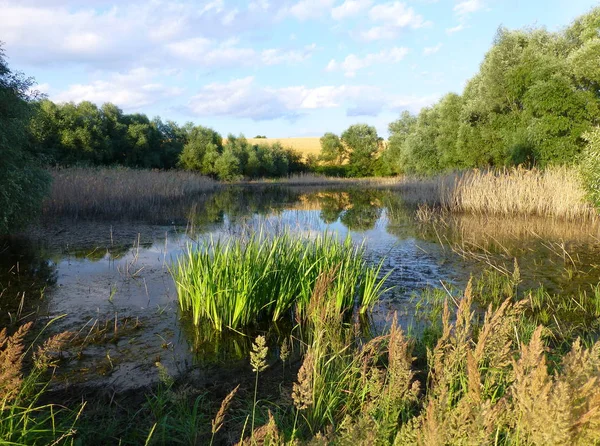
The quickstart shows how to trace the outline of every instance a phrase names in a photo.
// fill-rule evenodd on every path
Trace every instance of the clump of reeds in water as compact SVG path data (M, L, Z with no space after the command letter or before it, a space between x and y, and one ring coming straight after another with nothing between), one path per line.
M303 314L309 305L318 277L325 271L335 270L335 278L328 290L327 298L334 302L338 312L343 313L356 308L363 313L374 304L384 291L384 283L387 277L379 278L383 262L376 266L367 265L364 255L364 246L355 245L349 238L342 242L332 235L324 234L311 239L286 232L278 235L267 236L260 233L245 240L240 239L209 241L195 246L189 245L185 254L179 258L172 271L176 284L180 305L183 310L191 312L195 325L206 319L219 331L226 327L236 329L264 320L276 321L284 318Z

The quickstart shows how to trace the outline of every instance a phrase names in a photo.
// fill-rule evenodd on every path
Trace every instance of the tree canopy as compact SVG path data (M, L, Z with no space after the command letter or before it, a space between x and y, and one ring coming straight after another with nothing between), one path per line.
M582 136L600 123L600 8L595 8L562 31L553 33L543 29L508 30L500 28L476 75L470 79L461 95L450 93L432 106L422 109L416 117L406 113L390 125L390 138L387 150L381 155L382 170L391 173L409 172L427 174L453 169L523 164L541 166L575 163L587 142Z
M35 93L31 93L34 81L20 73L11 71L7 64L2 47L0 45L0 151L1 155L0 164L0 233L6 233L26 222L39 212L42 199L47 191L50 180L49 175L41 169L31 150L29 126L29 122L33 113L31 102L35 97Z

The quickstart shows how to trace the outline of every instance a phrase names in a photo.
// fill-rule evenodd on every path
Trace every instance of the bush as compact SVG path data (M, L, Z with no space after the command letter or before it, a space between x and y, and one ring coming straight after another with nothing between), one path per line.
M39 212L42 199L47 192L50 180L50 176L39 167L33 155L28 150L29 136L28 125L32 115L31 96L29 92L34 83L32 79L24 77L21 73L13 73L7 66L1 46L0 49L0 151L1 155L0 170L0 233L6 233L20 226Z

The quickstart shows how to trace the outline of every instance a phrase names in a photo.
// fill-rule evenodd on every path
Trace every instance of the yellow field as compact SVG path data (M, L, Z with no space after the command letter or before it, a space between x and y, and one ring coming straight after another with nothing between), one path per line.
M248 141L252 144L257 144L264 143L271 144L276 142L280 142L284 148L291 148L301 153L305 156L312 154L315 155L319 155L321 149L319 137L294 137L290 138L248 138Z

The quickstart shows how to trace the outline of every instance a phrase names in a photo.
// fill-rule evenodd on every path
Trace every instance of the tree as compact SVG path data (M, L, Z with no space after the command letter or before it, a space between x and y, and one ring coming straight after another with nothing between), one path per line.
M223 152L216 160L214 164L214 168L215 172L221 180L230 181L234 180L238 178L240 174L239 161L233 152L232 148L225 148Z
M40 168L30 145L29 123L34 109L31 103L35 97L30 92L35 82L30 78L26 78L20 73L11 71L6 62L4 52L0 44L0 151L1 155L0 170L0 233L7 233L25 223L40 211L41 202L48 190L50 182L49 175Z
M356 124L349 127L341 136L341 140L349 153L349 159L350 173L354 176L368 176L374 174L375 164L375 159L379 146L379 138L375 128L366 124Z
M320 139L321 151L319 157L321 161L332 164L342 165L347 158L348 153L337 134L327 132Z
M215 175L214 164L218 157L223 151L222 136L212 129L200 126L188 126L187 142L183 148L179 161L179 165L185 169L197 171L206 175Z
M406 167L409 162L407 158L406 148L405 144L408 137L414 130L417 121L416 117L412 115L407 111L403 111L399 119L389 124L388 129L390 134L386 149L382 154L380 162L380 174L385 175L394 175L402 173L406 171Z

